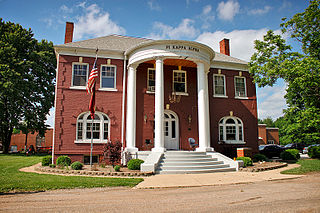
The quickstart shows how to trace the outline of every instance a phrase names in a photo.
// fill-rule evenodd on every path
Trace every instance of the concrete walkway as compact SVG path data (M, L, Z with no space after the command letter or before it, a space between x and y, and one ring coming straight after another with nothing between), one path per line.
M284 175L279 173L282 171L301 166L296 164L289 164L289 166L278 169L260 172L222 172L216 173L194 174L169 174L157 175L144 178L144 181L137 185L135 188L159 188L182 187L210 186L218 185L237 184L252 183L262 181L273 181L278 180L293 179L303 177L303 175Z

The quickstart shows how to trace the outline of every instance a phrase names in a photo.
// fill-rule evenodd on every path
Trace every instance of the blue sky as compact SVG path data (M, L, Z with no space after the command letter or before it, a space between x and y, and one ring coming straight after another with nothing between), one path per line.
M291 18L295 14L303 11L308 5L308 0L161 0L102 0L98 1L48 0L30 0L26 1L10 0L0 0L0 17L5 20L21 24L25 28L32 28L35 38L48 40L57 45L64 42L65 21L75 22L74 40L82 40L110 34L115 34L156 39L179 39L197 41L212 47L215 51L219 51L218 46L219 41L224 38L230 38L231 56L248 61L253 53L253 41L260 38L270 29L280 33L280 24L283 17ZM273 87L258 88L258 113L260 118L271 117L276 118L282 115L282 109L286 107L284 97L285 91L285 83L280 81ZM287 37L287 41L293 46L295 50L299 51L299 45ZM53 125L53 109L48 117L48 124Z

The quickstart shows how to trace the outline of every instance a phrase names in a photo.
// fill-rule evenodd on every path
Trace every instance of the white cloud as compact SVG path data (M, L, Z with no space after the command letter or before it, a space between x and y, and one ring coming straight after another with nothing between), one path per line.
M262 9L255 9L249 10L249 14L252 15L262 15L267 13L273 8L269 6L266 6Z
M48 125L51 127L54 127L55 111L55 109L56 108L52 107L49 112L49 113L46 118L47 118L46 123Z
M61 11L65 13L72 13L73 12L73 8L69 8L65 5L62 5L60 8Z
M232 0L228 0L227 2L223 2L223 1L219 3L217 10L218 14L218 17L223 20L230 21L232 21L234 17L237 13L239 13L240 8L240 4L236 1Z
M202 28L204 29L208 29L211 25L211 23L214 19L215 18L213 14L212 13L212 6L210 5L206 5L203 9L201 15L198 17L201 19L202 23Z
M161 9L160 5L154 0L149 0L147 3L149 7L151 10L160 11Z
M96 37L103 36L110 34L125 34L125 31L126 32L124 28L118 25L110 19L110 14L107 12L101 10L96 4L93 4L83 9L84 9L84 14L81 16L77 17L77 21L75 23L74 35L74 39L77 40L81 39L85 37L92 36Z
M275 119L283 115L283 109L287 108L286 102L284 96L286 93L286 84L282 83L274 85L273 87L269 87L259 88L258 91L257 95L258 103L258 118L263 119L267 117L271 117Z
M153 28L153 29L156 32L152 32L149 36L146 36L153 39L167 39L165 38L174 39L180 39L184 37L189 38L194 38L199 32L194 26L194 21L190 19L183 19L179 25L180 26L174 27L164 24L160 22L155 22Z
M220 31L212 32L207 32L199 35L196 41L203 43L209 46L214 50L218 52L220 51L219 43L222 39L226 38L230 39L230 52L231 56L247 61L250 61L251 56L254 52L254 40L262 40L264 35L267 33L268 29L264 28L256 30L236 30L229 32ZM280 30L276 30L275 33L278 34L280 33Z

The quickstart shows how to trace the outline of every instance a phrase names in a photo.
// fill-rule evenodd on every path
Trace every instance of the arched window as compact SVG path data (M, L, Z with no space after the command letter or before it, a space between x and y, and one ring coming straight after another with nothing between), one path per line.
M93 120L92 119L90 115L90 112L86 112L79 115L77 121L76 143L90 143L91 141L91 127L93 127L92 130L93 142L96 143L105 143L109 141L110 125L109 119L107 115L101 112L95 112L95 116Z
M223 118L219 121L219 141L220 141L231 144L241 144L245 143L243 139L243 125L242 121L238 118L236 117L232 117L228 116Z

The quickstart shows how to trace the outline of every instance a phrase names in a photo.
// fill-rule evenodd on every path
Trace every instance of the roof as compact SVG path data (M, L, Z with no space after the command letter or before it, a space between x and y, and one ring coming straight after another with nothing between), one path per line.
M124 36L112 34L107 36L91 39L80 41L68 43L60 45L55 45L58 47L70 47L81 48L94 49L98 48L101 50L110 50L124 52L129 49L132 48L137 45L145 42L152 41L152 39L140 38ZM213 61L225 62L241 64L247 64L247 62L234 57L225 55L215 51L215 57Z

